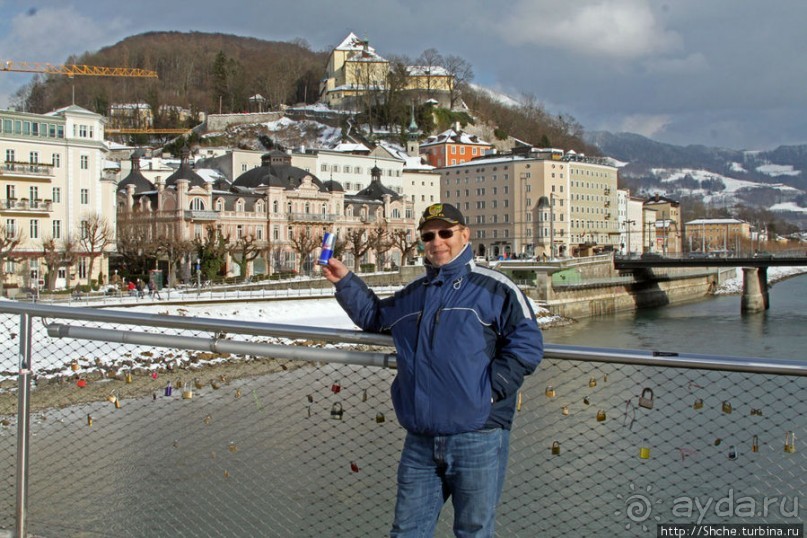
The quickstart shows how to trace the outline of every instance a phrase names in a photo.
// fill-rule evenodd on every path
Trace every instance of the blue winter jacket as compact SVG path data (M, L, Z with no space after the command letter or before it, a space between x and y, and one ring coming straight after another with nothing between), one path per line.
M417 434L446 435L496 427L509 429L512 423L518 391L525 376L533 372L542 358L543 350L542 335L529 302L513 282L499 272L475 264L470 244L451 262L439 268L427 265L425 275L415 280L389 298L380 299L352 272L336 284L336 298L353 321L365 331L391 333L397 350L397 374L392 386L392 399L398 420L406 430Z

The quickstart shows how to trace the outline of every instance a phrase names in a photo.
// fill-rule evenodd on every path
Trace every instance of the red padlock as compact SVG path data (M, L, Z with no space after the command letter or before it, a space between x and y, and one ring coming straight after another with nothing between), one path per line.
M334 383L331 387L331 391L335 394L337 394L341 391L341 387L338 383Z
M87 384L87 381L84 379L79 379L77 382L77 386L80 388L84 388Z
M357 463L353 462L350 462L350 467L352 472L356 473L359 472L360 468L358 467Z

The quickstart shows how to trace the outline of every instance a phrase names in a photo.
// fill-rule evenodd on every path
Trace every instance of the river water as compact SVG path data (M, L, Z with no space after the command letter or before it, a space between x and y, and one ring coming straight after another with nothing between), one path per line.
M585 319L566 327L552 328L543 331L547 343L558 344L627 349L640 349L729 356L794 359L804 359L807 345L807 273L775 283L770 289L770 309L764 313L742 314L740 310L740 295L718 296L690 303L616 314L609 317Z

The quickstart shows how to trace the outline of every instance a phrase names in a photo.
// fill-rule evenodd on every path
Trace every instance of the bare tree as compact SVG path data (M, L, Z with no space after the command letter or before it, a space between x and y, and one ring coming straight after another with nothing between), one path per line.
M370 231L368 239L376 258L376 270L380 271L383 270L384 263L384 254L390 250L393 245L389 238L389 236L386 225L378 226Z
M346 249L353 253L354 272L358 273L360 269L360 260L370 249L372 245L368 237L367 230L364 228L355 228L347 231L345 242L346 242Z
M140 216L136 212L118 216L117 223L117 235L116 240L117 252L123 259L123 265L130 277L134 275L143 275L146 271L146 266L144 254L151 251L152 241L151 225L148 219Z
M449 108L453 109L462 89L470 83L474 76L471 65L467 61L460 57L455 55L450 55L445 58L443 66L449 76L447 81L449 94L450 106Z
M89 258L89 262L87 274L87 284L91 286L92 278L92 273L96 257L100 257L114 240L114 232L112 227L106 218L97 214L87 216L82 222L81 230L78 242L84 254ZM98 281L99 285L101 284L102 274L99 269Z
M393 246L401 252L401 261L402 265L406 263L406 261L416 249L419 243L417 239L410 240L411 232L402 228L397 230L393 230L390 234L390 240Z
M54 291L58 270L62 267L69 267L74 264L77 258L76 245L74 239L65 239L60 249L56 241L53 237L45 237L42 241L44 263L47 269L46 278L46 286L49 291Z
M178 264L182 261L188 259L191 255L195 255L197 249L192 241L184 240L180 239L177 234L168 234L159 238L155 243L155 253L166 260L168 267L167 281L175 285L176 283L176 269Z
M430 48L423 51L416 61L418 68L422 69L426 82L426 93L428 97L432 97L434 92L433 90L434 80L433 80L438 71L444 65L444 60L441 54L434 48Z
M193 240L193 243L199 257L201 266L201 271L205 274L206 278L211 280L221 273L225 257L228 252L228 245L230 238L229 234L224 234L212 224L206 227L204 236Z
M17 227L9 229L6 225L0 224L0 269L4 266L6 261L17 261L19 258L13 255L14 250L26 239L24 235ZM0 270L0 293L2 293L5 279L5 270Z
M230 247L229 251L235 262L239 267L241 277L245 279L252 275L247 274L249 264L271 248L268 242L258 241L253 235L249 234L237 239L235 243Z
M321 243L322 237L314 236L309 226L301 226L297 228L289 239L292 248L299 256L299 273L302 274L305 269L305 265L310 255Z

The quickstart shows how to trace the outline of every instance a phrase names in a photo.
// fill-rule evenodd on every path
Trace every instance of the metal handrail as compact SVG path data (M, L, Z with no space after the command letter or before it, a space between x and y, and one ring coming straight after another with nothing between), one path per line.
M218 335L226 333L350 343L390 347L394 345L391 336L354 330L206 318L196 318L71 307L3 302L0 306L0 312L46 318L71 319L119 324L208 331ZM601 348L547 344L544 349L544 357L557 359L604 362L662 367L803 376L807 376L807 361L786 359L724 356L683 353L672 351ZM306 352L288 349L296 346L285 346L231 341L220 338L197 338L78 327L47 323L50 336L105 340L126 343L150 344L160 347L180 347L190 345L208 350L228 351L233 353L266 354L276 357L306 360L323 360L330 350L315 348L307 359ZM390 354L379 353L381 358L373 358L371 364L394 367ZM345 360L343 356L337 362L368 363ZM251 346L267 346L263 350Z

